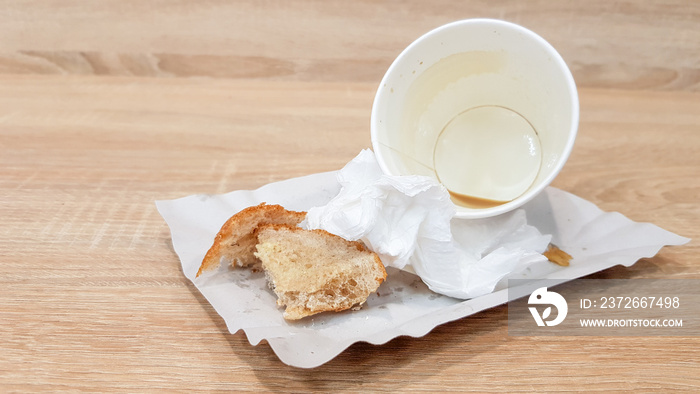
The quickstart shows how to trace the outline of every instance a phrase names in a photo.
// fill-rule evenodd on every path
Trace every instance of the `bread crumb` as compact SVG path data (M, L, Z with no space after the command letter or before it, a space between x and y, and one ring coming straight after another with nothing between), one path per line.
M550 244L547 250L543 254L549 261L556 264L560 266L569 266L571 261L573 257L556 246L552 244Z

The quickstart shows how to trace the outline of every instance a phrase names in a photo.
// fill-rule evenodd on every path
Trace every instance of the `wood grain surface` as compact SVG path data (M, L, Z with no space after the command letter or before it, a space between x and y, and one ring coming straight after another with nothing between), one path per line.
M409 43L431 29L458 19L485 17L509 20L534 30L557 48L569 65L579 86L630 89L679 90L700 91L700 28L700 2L683 0L626 1L596 0L582 2L573 0L497 1L414 0L352 1L271 1L243 0L239 1L109 0L98 1L68 0L48 4L40 0L3 0L0 7L0 73L21 74L236 78L317 81L358 81L376 83L393 60Z
M154 200L259 187L273 181L339 168L369 145L369 118L374 92L385 69L404 46L432 27L463 17L495 16L525 25L551 41L569 63L580 86L581 124L574 152L554 185L637 221L650 222L694 240L685 246L664 248L657 256L595 274L595 278L700 278L700 50L700 3L683 1L499 2L358 2L2 1L0 5L0 356L0 392L57 391L190 391L195 390L331 391L696 391L700 390L700 337L510 337L507 331L507 307L500 307L438 327L423 338L397 338L380 347L359 342L320 368L305 370L283 365L265 343L252 347L242 333L229 334L223 321L183 275L165 223L155 209Z

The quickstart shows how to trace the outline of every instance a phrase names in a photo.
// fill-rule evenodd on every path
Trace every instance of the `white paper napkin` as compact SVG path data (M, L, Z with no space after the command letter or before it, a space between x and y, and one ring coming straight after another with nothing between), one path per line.
M305 210L326 204L341 190L334 171L291 179L266 185L256 190L242 190L220 195L194 195L174 200L156 201L157 208L170 228L174 248L181 261L183 271L226 322L231 334L243 329L253 346L265 338L282 362L294 366L308 368L318 366L330 360L353 343L361 341L380 345L400 335L423 336L436 326L507 302L506 277L499 281L493 292L465 301L431 292L416 275L390 268L388 278L368 300L361 310L313 316L298 322L286 322L275 302L275 297L267 285L263 274L241 269L222 269L219 274L195 280L195 275L204 256L221 226L230 216L246 207L264 202L282 205L291 210ZM620 264L629 266L641 258L654 256L664 245L682 245L689 240L647 223L636 223L617 213L605 213L589 202L561 190L549 188L523 207L528 223L544 234L551 234L553 242L574 257L569 267L561 267L545 261L531 264L525 271L513 274L517 278L571 280ZM479 236L464 232L458 226L453 229L455 238ZM489 239L482 239L487 250L496 251L505 238L489 246ZM506 220L522 220L515 217Z

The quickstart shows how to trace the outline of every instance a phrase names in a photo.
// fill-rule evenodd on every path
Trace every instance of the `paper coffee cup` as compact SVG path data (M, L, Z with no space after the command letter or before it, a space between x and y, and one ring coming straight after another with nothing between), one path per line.
M504 21L485 19L471 19L454 22L430 31L408 46L390 66L379 86L372 109L371 122L372 145L382 170L389 175L426 175L437 179L449 190L459 218L477 218L493 216L513 210L527 202L549 185L562 168L572 150L579 122L579 106L576 86L570 71L561 57L552 46L539 36L523 27Z

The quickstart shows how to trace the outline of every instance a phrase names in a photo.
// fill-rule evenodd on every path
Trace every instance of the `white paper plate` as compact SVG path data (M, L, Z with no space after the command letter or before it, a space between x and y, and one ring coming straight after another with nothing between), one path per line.
M156 201L157 208L170 228L174 248L180 259L184 273L224 319L231 334L243 329L250 343L256 345L265 338L282 362L293 366L308 368L319 366L336 356L353 343L362 341L374 344L383 344L398 336L406 335L417 337L423 336L440 324L459 319L507 302L509 297L504 279L493 293L465 301L439 295L430 291L417 276L393 269L388 270L388 279L360 310L316 315L298 322L286 322L276 304L276 297L268 287L262 273L253 273L248 270L223 268L217 274L195 280L195 275L217 232L228 218L244 208L264 202L281 205L292 210L307 210L311 207L326 204L339 190L335 172L327 172L269 184L255 190L243 190L220 195L195 195L174 200ZM690 240L648 223L635 223L619 213L605 213L593 204L569 193L550 187L525 206L528 222L544 233L553 235L553 243L574 257L569 267L560 267L548 262L532 266L518 277L525 279L557 279L563 282L585 276L616 265L630 266L641 258L654 256L664 245L682 245Z

